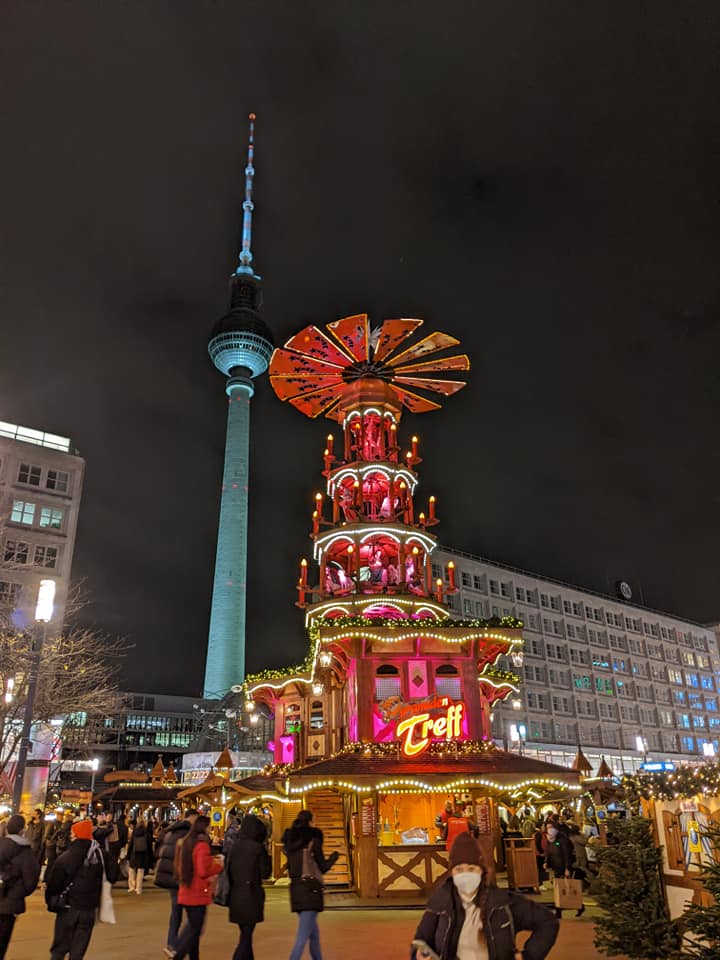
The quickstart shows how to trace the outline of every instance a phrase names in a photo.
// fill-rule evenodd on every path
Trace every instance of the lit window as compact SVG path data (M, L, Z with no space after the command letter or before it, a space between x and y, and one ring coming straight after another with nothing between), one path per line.
M25 463L21 463L19 466L18 475L18 482L36 486L40 486L41 472L41 467Z
M35 509L35 504L30 502L20 501L18 500L13 502L10 520L14 522L28 525L32 525L34 521Z
M686 673L686 681L687 685L697 688L699 685L699 679L697 674L691 673Z
M36 546L34 553L34 565L48 568L55 568L57 563L58 555L58 548L50 546Z
M401 697L401 680L398 668L392 665L386 664L381 666L377 669L375 681L375 700L381 702L392 697Z
M61 529L63 517L63 510L49 507L41 507L40 516L39 527L48 527L54 529Z
M701 685L703 689L708 690L714 690L714 686L712 677L708 676L701 676Z
M458 674L457 668L449 664L443 664L437 668L435 679L435 689L438 696L445 696L455 700L460 700L462 696L461 687L461 680Z
M5 545L4 560L9 562L13 562L19 564L27 564L29 551L29 543L12 540L7 540Z
M48 470L46 484L47 489L56 490L54 491L66 493L69 488L69 474L66 472L58 470Z

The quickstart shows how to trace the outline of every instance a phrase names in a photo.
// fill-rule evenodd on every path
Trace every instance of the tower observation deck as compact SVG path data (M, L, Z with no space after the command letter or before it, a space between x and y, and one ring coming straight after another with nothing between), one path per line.
M242 247L238 265L230 281L230 308L212 330L208 348L213 365L226 377L225 391L228 399L228 415L217 546L204 685L204 698L221 698L232 686L243 683L245 673L245 645L250 402L254 392L253 380L266 371L273 351L272 334L260 314L262 299L261 283L252 266L251 237L253 204L252 195L254 172L254 114L251 114L243 209Z

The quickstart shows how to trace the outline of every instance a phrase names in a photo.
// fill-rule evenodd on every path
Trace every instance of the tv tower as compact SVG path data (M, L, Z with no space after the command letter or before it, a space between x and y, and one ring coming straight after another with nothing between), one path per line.
M230 280L231 297L228 313L214 326L208 346L210 357L216 368L227 377L225 388L228 399L228 416L216 558L203 695L207 698L222 698L232 686L243 682L245 674L245 644L250 403L254 392L253 379L266 371L273 351L273 336L259 313L262 301L261 283L252 266L251 240L253 204L252 197L254 172L254 114L250 114L248 158L245 174L245 196L243 207L242 245L238 266Z

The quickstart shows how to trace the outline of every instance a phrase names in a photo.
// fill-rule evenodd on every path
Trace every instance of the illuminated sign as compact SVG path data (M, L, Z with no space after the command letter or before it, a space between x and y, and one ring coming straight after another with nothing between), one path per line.
M403 754L408 757L414 757L425 751L433 740L444 740L449 741L463 739L463 723L465 711L464 701L452 702L445 697L440 699L439 707L432 710L426 709L422 712L412 714L399 721L395 729L396 738L401 740ZM418 704L419 709L423 710L424 704Z
M639 768L644 771L650 772L675 771L675 764L670 761L656 761L654 762L645 762L640 764Z

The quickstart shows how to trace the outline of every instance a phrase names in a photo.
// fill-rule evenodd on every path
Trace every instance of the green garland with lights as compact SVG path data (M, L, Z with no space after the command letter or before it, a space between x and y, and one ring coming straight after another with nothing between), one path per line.
M376 617L347 616L331 618L325 617L316 619L308 629L309 648L308 653L303 662L295 666L263 670L246 676L244 687L246 693L249 688L265 682L279 681L297 676L311 675L320 643L320 633L322 628L364 628L370 629L385 628L391 631L399 629L407 629L409 625L418 626L418 634L422 635L422 628L432 626L433 630L457 628L484 629L494 628L519 629L523 628L523 622L513 616L463 619L455 619L447 617L440 620L425 618L419 620ZM520 679L516 674L506 671L491 673L486 670L485 675L497 679L505 679L517 684Z
M461 742L433 741L427 748L425 755L437 758L444 758L464 756L471 756L490 753L496 750L495 744L491 741L466 740ZM395 741L378 743L373 741L362 740L348 743L335 753L332 757L355 756L370 757L374 759L389 758L395 758L400 754L401 746L400 741Z
M680 765L673 771L663 771L653 772L641 771L633 775L626 775L620 782L630 803L653 799L658 800L689 799L703 793L716 796L720 795L720 761L709 761L696 766Z
M495 680L504 681L512 684L516 686L520 684L521 678L519 675L512 671L493 666L487 666L478 676L479 681L485 678Z

